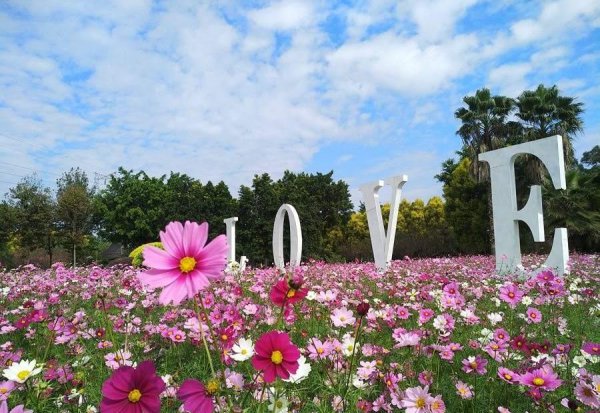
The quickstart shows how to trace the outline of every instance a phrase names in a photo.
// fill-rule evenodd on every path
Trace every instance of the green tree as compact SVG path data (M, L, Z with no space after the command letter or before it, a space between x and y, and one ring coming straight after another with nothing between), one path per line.
M590 167L596 167L600 166L600 146L596 144L590 151L584 152L581 159L581 163L588 165Z
M91 235L93 219L93 203L94 189L90 187L86 173L78 168L72 169L68 172L64 173L57 181L57 195L56 210L57 224L59 231L72 249L73 257L73 266L75 266L77 261L77 248L83 246L87 236Z
M489 89L485 88L476 91L475 95L462 98L466 106L455 110L455 117L461 121L461 125L457 132L463 143L462 154L470 160L470 171L477 183L489 182L489 166L484 162L478 160L479 154L503 147L509 142L511 134L515 134L519 127L516 123L507 121L509 116L515 107L515 101L508 97L497 95L492 95ZM493 230L493 214L491 202L491 196L487 196L488 201L487 210L489 239L491 248L494 249ZM491 186L487 189L491 194Z
M11 241L14 239L17 226L17 211L15 207L3 200L0 204L0 268L12 266L12 260Z
M116 174L111 174L110 180L106 188L99 193L96 199L96 203L101 219L101 235L112 242L121 242L125 247L132 248L147 242L156 241L159 232L170 221L165 209L165 200L168 199L164 177L156 178L150 177L142 171L136 173L120 168Z
M16 240L20 246L33 250L37 248L43 248L49 256L50 265L52 262L56 229L55 210L56 206L50 189L44 186L37 176L33 175L22 179L14 188L9 189L8 204L14 208L16 220L15 231Z
M525 90L516 100L517 111L515 115L519 118L522 128L522 140L526 142L536 140L555 135L561 135L563 139L565 161L569 167L574 161L572 142L575 136L583 130L583 122L582 118L583 104L572 97L562 96L556 86L548 88L541 84L534 90ZM539 184L543 182L543 167L538 158L528 157L526 163L526 169L527 175L533 184Z
M463 101L466 106L455 110L455 117L461 121L461 125L456 134L461 137L463 144L463 149L471 161L471 171L477 182L483 182L489 180L489 169L486 163L479 162L478 158L479 154L505 146L511 131L515 126L507 121L516 104L513 99L504 96L492 95L489 89L484 88L476 91L475 95L463 97Z
M466 253L479 253L488 252L490 243L487 221L487 199L489 195L486 184L477 182L470 172L471 168L469 158L464 158L458 163L450 160L443 163L443 172L435 177L444 184L443 191L445 202L445 218L459 246L459 252Z
M252 187L240 186L238 202L239 207L237 231L240 255L246 255L250 261L256 265L267 265L272 262L272 232L275 215L279 207L278 203L279 199L275 184L268 174L254 175Z

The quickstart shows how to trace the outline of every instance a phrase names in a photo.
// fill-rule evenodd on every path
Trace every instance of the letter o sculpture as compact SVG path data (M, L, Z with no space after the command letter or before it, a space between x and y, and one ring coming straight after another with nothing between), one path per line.
M300 222L298 214L295 208L289 204L283 204L277 212L275 219L273 230L273 238L272 242L274 262L276 267L281 270L285 270L285 264L283 246L284 219L287 212L289 221L290 237L290 265L293 267L299 265L301 261L302 249L302 236Z

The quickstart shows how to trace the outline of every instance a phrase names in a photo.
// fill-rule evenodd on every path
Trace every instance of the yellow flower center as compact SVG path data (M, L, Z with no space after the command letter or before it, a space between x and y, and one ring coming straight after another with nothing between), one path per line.
M514 298L515 296L516 295L512 292L509 292L508 295L510 298Z
M243 348L242 350L241 348L241 353L242 355L246 355L247 353L247 349Z
M8 391L8 389L4 387L1 387L0 390L0 394L6 394Z
M142 396L141 392L137 389L133 389L133 390L129 392L128 396L128 400L132 403L138 403Z
M415 404L417 408L422 408L426 406L426 402L424 398L421 397L417 398L417 399Z
M477 367L477 363L475 362L470 362L470 365L472 369L476 369Z
M281 352L277 350L275 351L273 351L271 357L271 361L275 364L281 364L283 360L283 356Z
M24 380L28 378L30 376L31 372L28 370L21 370L17 375L17 376L20 380Z
M222 334L221 339L223 340L221 341L226 341L228 340L228 336L226 334Z
M208 381L206 387L206 391L208 394L212 394L216 393L219 389L219 383L217 380L213 379L212 379Z
M496 344L492 344L491 347L492 349L496 350L500 347Z
M512 379L512 375L511 375L507 373L505 373L504 376L505 379L509 381L513 380Z
M287 293L287 298L291 298L295 296L296 292L293 288L290 288L288 292Z
M192 271L196 266L197 263L194 257L185 257L180 260L179 267L182 273L188 273Z
M277 405L275 406L279 409L281 409L283 407L283 403L282 401L278 399L275 404Z
M545 383L544 379L537 377L533 379L533 384L537 386L541 386Z
M318 354L322 354L324 353L324 349L320 347L318 349L317 347L317 352Z

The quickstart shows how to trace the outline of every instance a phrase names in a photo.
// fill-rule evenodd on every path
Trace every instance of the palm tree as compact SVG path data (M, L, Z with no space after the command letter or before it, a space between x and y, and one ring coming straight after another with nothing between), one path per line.
M540 84L537 89L524 91L516 100L517 110L516 116L520 119L523 131L522 138L524 142L531 141L555 135L561 135L563 139L565 162L570 166L574 161L574 155L572 143L574 136L583 130L583 121L581 115L583 111L583 104L572 97L561 96L556 85L548 88ZM527 163L527 174L535 185L543 182L543 168L541 163L537 158L529 157Z
M466 106L455 111L455 117L463 123L457 133L463 140L463 153L471 159L472 173L477 182L484 182L489 180L489 171L487 164L478 162L478 154L506 146L510 130L514 126L511 122L507 122L508 117L515 107L515 103L513 99L503 96L492 96L489 89L485 88L476 91L475 96L467 96L462 99Z
M477 156L481 153L500 148L507 144L512 131L516 126L514 122L508 122L507 119L515 107L515 103L513 99L504 96L492 95L489 89L485 88L476 91L475 96L467 96L462 99L466 106L455 110L455 117L461 121L462 125L456 133L462 138L463 144L461 155L470 159L470 172L478 184L489 182L489 166L479 161ZM491 244L491 250L494 251L494 238L491 187L488 187L487 200L488 222L488 238Z

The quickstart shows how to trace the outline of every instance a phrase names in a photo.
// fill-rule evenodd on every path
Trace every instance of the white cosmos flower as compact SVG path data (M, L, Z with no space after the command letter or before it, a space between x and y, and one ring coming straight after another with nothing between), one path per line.
M233 353L230 357L237 361L244 361L250 359L254 354L254 346L251 340L243 338L240 338L237 343L232 346Z
M27 360L21 360L20 362L14 363L8 368L3 371L3 376L12 381L19 383L23 383L30 377L39 374L42 370L42 368L36 368L36 360L29 361Z
M271 404L268 406L268 410L274 413L288 413L288 405L289 403L287 399L284 395L280 395L276 399L275 395L277 393L274 388L270 388L269 395L269 399Z
M308 376L312 369L309 363L307 363L306 358L302 354L298 360L299 366L295 374L290 374L290 377L287 379L282 380L286 382L298 383L304 380Z

